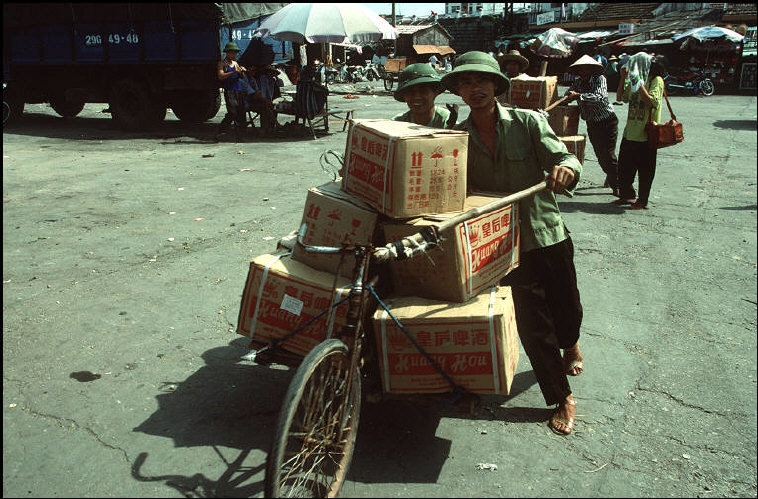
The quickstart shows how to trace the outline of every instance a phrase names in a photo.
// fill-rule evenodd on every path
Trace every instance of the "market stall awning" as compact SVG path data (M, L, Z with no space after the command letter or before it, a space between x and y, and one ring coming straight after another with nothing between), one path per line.
M413 45L413 49L418 55L429 54L439 54L444 56L450 54L456 54L455 50L449 46L425 45Z

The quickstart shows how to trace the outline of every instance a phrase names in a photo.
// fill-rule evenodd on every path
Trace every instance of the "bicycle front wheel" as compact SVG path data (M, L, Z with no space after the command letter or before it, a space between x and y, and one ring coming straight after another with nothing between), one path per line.
M390 91L391 91L394 84L394 80L392 76L393 75L386 75L384 81L384 86L385 90Z
M706 78L699 83L701 92L706 96L713 95L715 87L711 79Z
M265 480L265 497L336 497L346 477L352 458L359 420L361 401L361 377L357 367L351 374L348 350L344 343L337 339L330 339L321 343L306 356L296 372L290 384L282 406L272 447L268 456Z

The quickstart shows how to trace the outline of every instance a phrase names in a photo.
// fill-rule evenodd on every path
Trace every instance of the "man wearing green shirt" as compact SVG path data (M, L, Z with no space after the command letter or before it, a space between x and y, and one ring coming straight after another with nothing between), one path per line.
M557 406L547 425L561 436L570 434L574 425L576 404L566 375L579 375L583 369L583 358L578 343L583 312L576 280L573 245L557 204L555 194L561 193L571 197L579 179L581 164L557 137L544 117L535 111L507 108L500 105L494 97L508 90L511 81L501 72L496 60L485 52L471 51L457 58L453 71L443 76L442 82L448 90L460 96L470 108L470 116L454 128L469 131L467 182L470 190L496 192L501 195L518 192L546 180L549 188L518 202L520 234L520 265L501 280L501 285L512 286L519 335L547 404Z
M418 63L407 66L398 77L399 85L393 96L398 101L407 103L409 111L396 115L392 120L415 123L419 125L437 128L451 128L455 125L457 117L457 109L453 114L449 109L434 105L434 99L445 90L441 83L441 79L436 70L427 64Z

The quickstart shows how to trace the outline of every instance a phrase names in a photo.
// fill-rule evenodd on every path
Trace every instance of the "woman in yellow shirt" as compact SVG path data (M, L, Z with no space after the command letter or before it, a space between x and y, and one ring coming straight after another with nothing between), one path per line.
M630 57L628 63L621 68L620 79L617 90L617 101L628 102L628 115L619 150L618 160L619 176L619 199L612 203L620 205L629 204L633 210L648 209L648 202L657 162L657 150L648 147L645 126L651 115L654 122L660 122L664 85L663 77L666 73L664 62L661 56L655 58L643 51ZM638 185L639 193L635 192L633 184L636 175L639 176Z

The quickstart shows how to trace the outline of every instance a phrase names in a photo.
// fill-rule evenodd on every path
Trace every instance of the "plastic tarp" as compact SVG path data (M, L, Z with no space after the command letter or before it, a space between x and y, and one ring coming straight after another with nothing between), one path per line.
M536 54L545 57L564 58L570 56L578 43L579 39L575 34L559 28L551 28L539 35L529 48Z
M744 36L732 30L715 26L705 26L688 30L672 37L672 40L677 41L692 38L701 41L724 39L736 43L742 42Z
M223 11L223 22L231 24L239 22L248 21L271 15L287 5L287 3L223 3L219 4Z
M242 49L238 59L243 66L264 66L270 64L282 64L296 57L291 42L278 41L270 37L262 40L255 32L262 22L283 7L286 3L267 3L263 4L243 3L221 4L224 13L220 38L220 49L229 41L233 41Z

